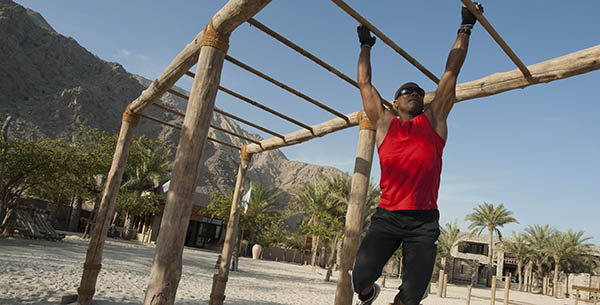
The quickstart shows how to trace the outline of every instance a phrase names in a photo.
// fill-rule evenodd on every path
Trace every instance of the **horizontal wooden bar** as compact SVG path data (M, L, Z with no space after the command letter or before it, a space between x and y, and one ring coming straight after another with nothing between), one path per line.
M256 140L252 139L242 135L240 135L226 129L210 124L210 127L214 129L228 134L245 140L250 142L253 143L260 145L260 142Z
M536 64L528 67L532 74L531 79L525 79L519 69L501 73L496 73L477 80L458 84L456 88L456 102L492 95L519 88L524 88L536 84L545 83L582 74L600 69L600 44L593 47ZM261 141L262 147L255 144L249 144L246 148L247 153L254 153L278 148L295 144L326 135L330 133L357 125L357 118L358 111L347 115L351 120L348 122L337 118L312 126L315 134L313 135L304 129L285 135L287 141L283 142L277 138L272 138ZM430 104L436 92L427 92L425 96L425 103Z
M176 129L181 130L181 127L164 121L147 115L141 114L140 114L143 118L162 124ZM227 143L213 138L209 136L206 138L214 142L239 150L242 148L231 144ZM257 144L260 145L260 143Z
M253 18L250 18L247 22L280 42L296 51L319 65L347 82L353 86L358 88L357 82L333 67L312 54L307 51L276 32Z
M496 31L483 14L481 14L471 0L461 0L464 5L468 8L471 13L475 15L481 24L484 28L492 37L513 62L526 78L531 77L531 73L528 69L503 39Z
M327 106L300 92L286 85L263 73L253 68L230 56L226 55L225 59L230 62L245 70L254 74L266 80L287 91L315 105L347 121L350 121L346 116Z
M241 150L241 147L236 146L232 144L221 141L216 139L209 136L207 136L207 139L213 142L226 146L239 150Z
M378 29L365 18L359 14L342 0L331 0L348 14L361 24L367 27L372 33L378 37L385 43L393 49L403 57L435 83L439 85L439 79L422 65L382 32Z
M239 121L245 124L270 134L279 138L283 141L285 142L286 140L284 136L278 133L248 121L242 118L236 116L232 114L226 112L215 107L214 111L223 115Z
M583 291L594 292L600 292L600 288L589 287L585 286L572 285L572 289Z
M239 121L245 124L253 127L267 133L280 138L285 141L285 137L282 135L253 123L241 118L214 107L214 111L223 115ZM172 94L187 100L189 99L189 97L183 94L178 92L171 89L167 91Z
M171 123L155 118L144 114L140 114L141 116L142 117L149 120L165 125L176 129L181 130L181 127Z
M235 92L219 85L219 89L224 92L239 99L259 108L275 115L283 119L295 124L308 130L312 132L312 128L310 126L300 122L292 118L278 112L270 108L250 99Z
M255 140L233 132L219 127L212 124L210 124L210 127L217 130L227 133L231 135L248 141L260 145L260 142ZM151 105L182 117L185 117L185 114L180 112L176 110L158 103L153 103L155 104Z
M282 118L299 126L307 129L312 131L311 127L292 118L278 112L253 100L246 97L231 90L221 86L220 85L218 89L228 94L248 103ZM187 75L194 78L194 73L188 71Z
M287 46L301 54L347 82L354 87L358 88L358 83L343 73L333 67L312 54L302 48L263 24L251 17L247 22ZM396 111L392 104L388 101L382 100L382 102L387 109L391 111L394 115L398 115Z

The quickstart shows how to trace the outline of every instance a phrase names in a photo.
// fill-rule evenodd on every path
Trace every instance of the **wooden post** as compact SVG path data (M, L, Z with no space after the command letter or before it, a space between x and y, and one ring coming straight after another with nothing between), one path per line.
M144 301L144 305L173 305L182 271L182 256L185 234L189 221L192 203L209 126L220 81L221 72L228 45L229 36L234 29L259 11L271 1L269 0L230 0L220 11L216 13L202 33L201 47L194 80L191 91L173 169L171 183L163 218L163 225L160 231L149 282ZM145 102L141 101L140 106L142 109Z
M102 254L105 241L112 215L114 211L116 200L120 187L128 156L133 140L134 130L138 123L140 116L131 112L128 106L123 115L122 123L110 170L108 175L99 209L98 211L88 247L81 280L78 290L78 304L91 304L95 291L97 278L101 268Z
M466 305L470 305L471 293L472 288L472 284L469 284L467 288L467 300Z
M444 274L443 284L442 293L443 297L445 298L447 295L447 286L448 278L448 274Z
M509 274L506 278L505 282L504 297L504 305L508 305L509 303L509 296L511 280L511 275Z
M440 269L439 274L437 286L437 290L436 292L439 297L443 297L442 293L443 285L444 273L444 269Z
M250 163L252 155L245 152L245 145L241 152L241 160L233 196L230 213L229 220L227 224L225 239L221 255L222 259L219 268L218 273L213 276L213 282L209 304L212 305L222 305L225 298L225 290L228 278L232 256L232 252L238 231L240 208L240 200L242 196L242 189L248 167Z
M349 270L352 266L354 262L360 239L361 230L364 206L367 194L375 144L375 129L373 125L367 117L365 112L361 111L358 116L360 125L359 136L350 196L346 218L342 257L340 265L339 278L336 290L335 305L346 305L352 303L353 295L351 280Z
M492 276L491 291L491 305L495 305L496 286L496 275Z

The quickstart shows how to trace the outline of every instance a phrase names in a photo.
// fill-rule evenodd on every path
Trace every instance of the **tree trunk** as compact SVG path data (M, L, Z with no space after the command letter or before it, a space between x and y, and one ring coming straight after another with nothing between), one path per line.
M560 258L556 256L552 257L554 258L555 264L553 282L553 296L554 298L558 298L558 284L559 266Z
M339 238L336 243L336 256L335 271L338 271L339 268L341 263L342 255L343 242L343 238Z
M489 260L488 271L486 282L487 284L485 285L489 286L490 280L492 276L493 262L493 227L489 226L488 225L489 235L489 243L488 256Z
M79 230L79 220L81 213L82 208L83 200L82 198L77 198L74 203L74 206L72 206L68 229L70 231L74 232L78 232Z
M6 205L4 193L6 192L4 183L5 167L5 163L0 163L0 220L3 220L6 213ZM8 130L8 126L12 118L11 116L8 116L3 124L0 132L2 137L2 142L6 142L8 138L7 135Z
M311 252L312 256L311 261L311 266L315 267L316 265L316 261L318 252L318 248L320 240L320 237L315 235L313 235L312 238L312 243ZM319 219L315 218L314 220L313 218L313 224L316 226L318 226L320 222Z
M315 267L316 265L317 256L318 252L318 246L320 241L320 237L318 236L313 236L312 243L312 247L311 252L312 250L311 266Z
M523 278L522 273L523 263L521 259L520 258L517 262L517 273L519 278L519 282L518 291L522 291L523 285Z
M96 216L98 211L99 203L97 200L94 205L94 207L88 220L86 227L82 236L82 239L86 239L89 238L89 235L92 230L96 220Z
M337 244L337 237L332 240L331 243L331 251L330 256L327 263L327 271L325 279L325 281L330 281L331 273L332 275L333 265L335 261Z

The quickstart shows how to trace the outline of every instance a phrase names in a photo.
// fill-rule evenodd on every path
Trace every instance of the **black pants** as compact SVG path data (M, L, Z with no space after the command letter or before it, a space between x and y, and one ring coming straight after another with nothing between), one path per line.
M399 289L399 298L407 305L419 305L431 278L435 261L437 246L437 239L439 235L439 210L412 210L390 211L378 207L371 219L371 224L365 237L362 242L358 251L352 273L353 287L355 292L359 293L370 286L380 277L384 266L400 245L402 245L403 259L402 283Z

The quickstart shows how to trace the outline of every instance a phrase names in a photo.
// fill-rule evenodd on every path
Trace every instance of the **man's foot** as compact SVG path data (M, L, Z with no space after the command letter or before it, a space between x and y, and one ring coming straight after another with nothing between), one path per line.
M373 286L373 288L370 294L366 300L361 300L359 294L359 299L356 305L371 305L378 296L381 290L380 286L378 284L374 283Z

